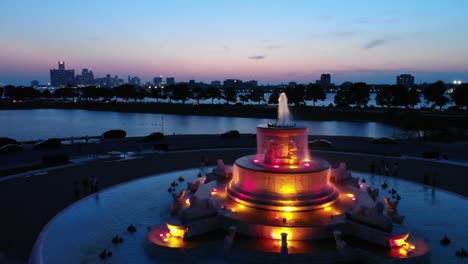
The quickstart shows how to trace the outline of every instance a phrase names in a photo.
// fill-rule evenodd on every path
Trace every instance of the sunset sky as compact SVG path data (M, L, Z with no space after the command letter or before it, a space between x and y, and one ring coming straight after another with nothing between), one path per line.
M450 82L456 78L468 82L468 1L462 0L361 1L263 0L172 0L168 1L72 0L49 1L33 0L0 0L0 84L29 85L31 80L37 79L42 83L49 82L49 69L57 67L57 62L62 60L78 74L82 68L92 68L96 77L101 77L108 73L126 79L128 75L136 75L146 82L157 76L174 76L177 81L197 80L207 82L232 78L247 80L256 79L262 84L295 81L302 83L314 82L323 73L332 73L332 82L340 84L344 81L364 81L370 83L394 83L396 75L403 73L414 74L416 83L440 80Z

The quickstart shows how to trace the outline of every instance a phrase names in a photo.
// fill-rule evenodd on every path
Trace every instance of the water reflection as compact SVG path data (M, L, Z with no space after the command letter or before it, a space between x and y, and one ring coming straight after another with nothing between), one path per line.
M0 124L8 124L8 126L0 126L0 135L21 140L34 140L55 137L64 138L72 136L79 137L87 135L92 136L97 136L110 129L124 129L128 136L143 136L155 132L162 131L163 125L165 134L219 134L231 130L237 130L243 133L255 133L256 125L273 121L268 119L260 118L225 117L180 115L166 115L146 113L130 113L78 110L39 109L32 110L8 110L0 111ZM296 123L309 127L310 134L317 135L375 137L391 136L403 133L399 129L382 123L374 122L324 121L311 121L297 120Z

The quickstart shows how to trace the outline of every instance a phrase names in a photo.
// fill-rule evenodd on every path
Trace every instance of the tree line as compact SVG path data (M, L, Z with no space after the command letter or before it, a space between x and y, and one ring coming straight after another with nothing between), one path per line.
M277 104L280 92L286 92L289 103L296 106L303 105L308 100L315 106L316 102L326 100L326 90L318 84L299 85L273 89L269 98L265 100L265 89L261 87L253 88L247 93L241 93L233 87L227 87L221 88L212 86L208 87L191 86L186 83L179 83L161 88L145 88L128 84L121 85L110 89L93 86L75 87L69 86L53 90L46 89L41 92L31 87L15 87L10 85L0 88L0 98L3 96L7 98L19 100L45 98L53 98L65 100L109 101L116 97L126 101L141 101L145 98L153 98L157 101L164 100L180 102L184 104L190 99L199 104L201 100L211 99L211 104L215 103L213 99L224 100L228 104L233 103L244 104L249 103L256 103ZM390 108L395 107L413 108L420 102L421 94L427 102L431 104L431 108L442 107L451 101L460 109L466 109L468 105L468 83L456 86L449 98L445 95L447 89L443 81L437 81L419 90L415 88L408 88L402 85L393 85L384 87L378 90L376 96L376 104L382 107ZM356 107L367 107L370 100L370 88L365 82L357 82L345 87L338 88L333 101L337 107L343 108Z

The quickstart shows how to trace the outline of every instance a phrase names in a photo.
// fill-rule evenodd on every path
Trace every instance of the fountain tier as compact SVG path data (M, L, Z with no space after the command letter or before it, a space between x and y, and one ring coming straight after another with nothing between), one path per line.
M331 204L338 198L338 193L333 186L329 184L330 164L322 159L309 159L307 141L308 129L304 127L283 127L259 125L257 129L257 155L247 156L237 159L234 165L233 178L227 189L228 197L235 202L251 207L277 211L303 211L319 209Z

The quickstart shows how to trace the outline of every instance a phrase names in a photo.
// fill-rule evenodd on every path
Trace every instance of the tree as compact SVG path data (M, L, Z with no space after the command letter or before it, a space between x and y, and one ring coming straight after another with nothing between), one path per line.
M190 88L188 84L186 83L179 83L175 85L174 84L172 96L172 99L177 101L181 100L185 105L186 100L188 100L191 96Z
M54 96L58 98L62 98L64 100L68 98L72 98L73 101L78 95L77 90L76 92L75 88L69 87L65 87L55 90L54 95Z
M391 89L391 86L385 86L377 91L376 98L376 104L381 106L385 106L389 108L392 106L393 97Z
M256 87L258 88L253 88L248 96L251 101L261 103L259 102L265 101L264 94L265 93L263 88Z
M203 89L198 86L196 87L194 87L191 92L191 98L197 101L197 103L198 105L200 100L205 98L205 93L204 89Z
M468 105L468 83L463 83L463 84L458 86L453 92L451 95L452 101L459 107L463 109L467 107Z
M359 107L367 105L370 99L370 89L366 83L362 82L358 82L352 84L349 89L350 103L355 105Z
M339 90L338 88L336 95L335 93L334 102L337 107L341 107L346 108L350 106L349 89L347 88L340 88Z
M98 99L99 98L97 89L99 89L95 86L86 86L82 88L81 89L82 94L81 96L89 101L90 97L91 98L94 100Z
M223 93L223 97L227 102L229 105L229 102L233 102L233 103L237 102L237 92L235 88L233 87L228 87L224 89Z
M136 98L137 93L133 85L129 84L125 84L113 88L113 91L116 97L121 98L125 100L133 99L137 99Z
M297 106L304 102L305 88L305 86L303 85L298 85L294 87L288 87L285 92L288 98L288 103L292 103L296 106Z
M103 98L105 100L110 100L114 95L113 90L106 88L97 88L96 93L98 98Z
M313 101L313 105L315 108L315 104L318 100L322 101L326 99L326 93L325 91L320 85L311 83L311 84L308 85L306 89L304 99L307 101Z
M239 100L244 104L248 102L250 100L248 95L247 95L241 94L243 95L239 95Z
M413 88L412 88L408 90L407 105L409 107L411 106L413 109L415 105L419 104L421 100L420 99L420 94L417 89Z
M436 107L434 106L440 106L440 110L445 104L449 102L449 99L444 95L445 91L445 85L442 81L438 81L430 85L429 83L429 86L423 92L425 100L433 103L432 108Z
M268 104L274 104L274 105L278 104L279 97L279 93L280 94L278 89L274 89L269 97L268 102Z
M212 100L212 104L214 103L214 99L220 99L221 97L221 90L217 87L208 87L206 91L206 98L210 98Z
M44 91L43 89L42 96L42 97L46 98L50 98L52 97L52 93L47 89L45 89Z

